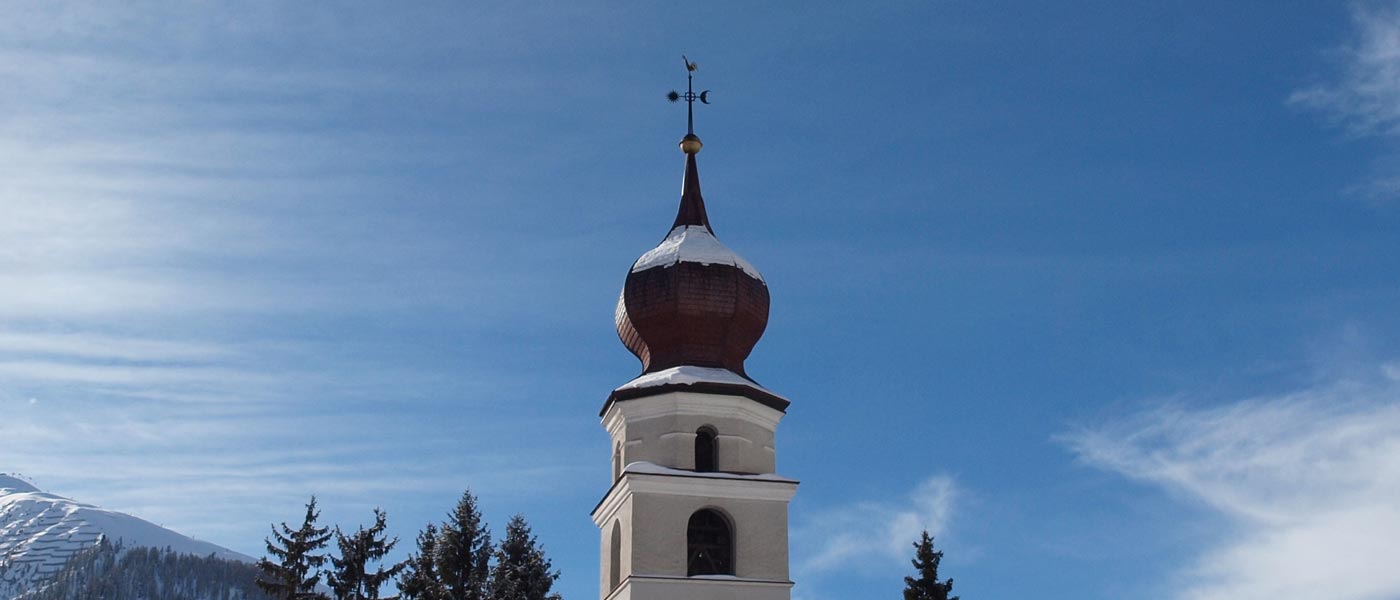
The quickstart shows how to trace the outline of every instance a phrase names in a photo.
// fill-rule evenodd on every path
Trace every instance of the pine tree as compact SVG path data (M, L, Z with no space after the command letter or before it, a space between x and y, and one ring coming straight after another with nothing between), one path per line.
M467 489L442 527L436 543L436 568L444 593L444 600L486 600L486 587L489 576L489 563L492 551L490 536L476 506L476 497Z
M265 540L268 554L277 559L276 564L264 556L257 565L262 574L256 582L259 587L277 600L320 600L326 597L315 589L321 578L320 569L327 557L316 552L325 547L332 534L328 527L314 527L320 513L316 509L316 500L313 495L306 507L306 512L303 523L298 530L292 530L284 521L279 528L272 525L272 537Z
M949 596L953 586L953 581L950 577L946 582L938 582L938 568L943 555L942 551L933 551L933 539L926 530L921 533L921 540L913 544L916 549L916 555L912 563L918 575L917 579L905 576L904 600L960 600L957 596Z
M347 536L337 526L334 531L341 556L330 556L331 568L326 572L327 584L332 590L334 600L359 600L363 593L365 573L368 560L364 546L359 542L359 535Z
M559 576L558 572L551 572L552 564L544 555L523 516L516 514L508 523L505 535L495 553L496 562L491 574L488 590L488 600L562 600L559 594L550 592L552 585Z
M332 569L328 575L328 583L335 593L337 600L378 600L381 586L394 577L405 567L406 561L387 566L377 564L375 571L369 572L369 564L381 562L398 542L398 538L385 539L386 515L381 509L374 508L375 524L367 529L362 526L352 535L344 535L337 526L335 534L340 552L340 557L331 557ZM396 600L396 596L386 600Z
M445 600L446 596L441 584L436 563L438 528L430 522L417 537L417 553L409 556L405 570L401 574L399 580L399 588L402 600Z

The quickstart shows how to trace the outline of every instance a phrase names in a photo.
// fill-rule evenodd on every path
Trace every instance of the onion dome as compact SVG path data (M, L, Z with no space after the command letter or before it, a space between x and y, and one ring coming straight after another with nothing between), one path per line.
M632 383L655 380L659 387L632 385L617 389L610 400L622 399L623 391L658 393L683 381L693 390L746 395L781 410L787 407L787 401L756 385L745 372L744 363L766 328L770 303L768 287L756 268L718 241L707 217L699 181L696 157L701 143L692 133L681 142L686 158L682 197L673 227L659 245L643 254L631 267L618 301L615 316L617 331L624 345L641 360L644 374Z

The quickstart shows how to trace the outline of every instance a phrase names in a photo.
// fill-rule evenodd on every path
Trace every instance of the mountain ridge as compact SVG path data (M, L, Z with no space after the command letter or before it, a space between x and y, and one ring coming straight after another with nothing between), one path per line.
M197 540L132 515L102 508L43 491L29 482L10 475L0 474L0 598L9 598L54 574L77 552L96 545L104 538L127 547L171 548L175 553L215 557L253 564L256 559L209 542Z

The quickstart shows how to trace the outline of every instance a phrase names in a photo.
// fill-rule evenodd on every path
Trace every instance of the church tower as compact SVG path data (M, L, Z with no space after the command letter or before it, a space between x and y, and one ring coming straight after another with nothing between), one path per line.
M790 402L750 379L743 364L766 328L770 298L766 282L753 266L719 242L709 221L701 191L696 158L702 143L693 131L693 111L688 133L680 144L686 160L678 215L664 240L633 263L616 307L616 327L621 340L642 362L643 374L612 391L601 410L602 423L612 440L612 485L591 515L601 532L601 600L789 600L788 505L799 482L776 475L775 430ZM671 93L673 100L706 100L689 88L686 94Z

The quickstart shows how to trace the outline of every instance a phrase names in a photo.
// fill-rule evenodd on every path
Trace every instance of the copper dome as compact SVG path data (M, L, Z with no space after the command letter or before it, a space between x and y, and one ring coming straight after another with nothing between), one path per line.
M701 194L695 153L687 153L682 197L674 225L662 243L637 259L627 277L616 310L616 328L623 343L642 361L644 374L681 366L724 368L745 377L744 362L766 329L770 300L768 288L758 270L717 241L710 226Z

